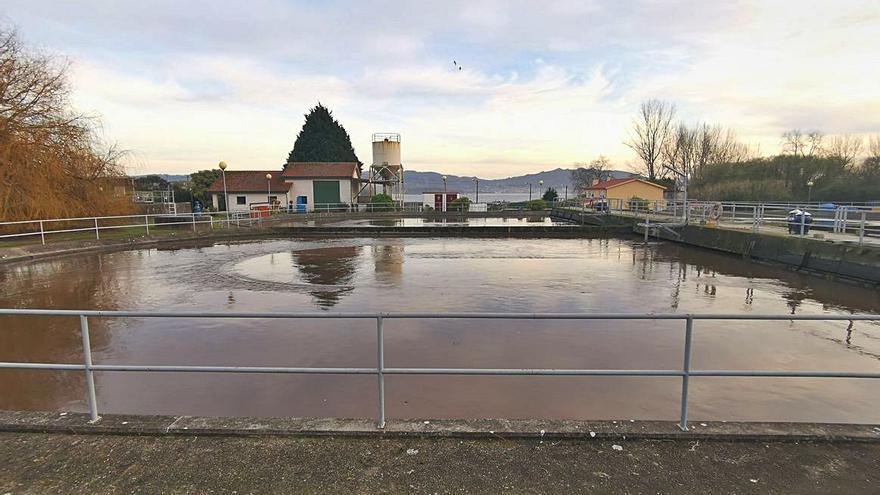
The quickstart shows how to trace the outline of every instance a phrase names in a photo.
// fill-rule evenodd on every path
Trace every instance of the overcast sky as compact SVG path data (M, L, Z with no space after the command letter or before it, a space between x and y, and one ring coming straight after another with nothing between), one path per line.
M370 164L370 137L373 132L401 132L404 163L408 168L487 177L503 177L569 165L605 154L621 169L636 159L623 144L631 118L642 99L659 98L675 102L683 120L726 124L765 154L778 153L780 133L789 128L820 129L828 133L880 133L880 1L610 1L590 0L398 2L366 1L79 1L5 0L0 7L4 22L16 26L29 45L68 57L72 63L75 106L103 118L106 138L132 151L132 173L188 173L226 160L232 169L276 169L285 161L308 108L319 101L330 107L351 136L360 160Z

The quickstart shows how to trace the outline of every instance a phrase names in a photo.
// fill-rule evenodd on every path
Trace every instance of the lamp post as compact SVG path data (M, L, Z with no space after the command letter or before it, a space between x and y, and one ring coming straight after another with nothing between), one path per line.
M442 208L443 213L444 212L446 211L447 201L447 176L443 174L442 179L444 183L444 192L441 204Z
M532 199L532 185L533 184L529 183L529 201L533 200Z
M543 180L539 180L539 192L542 198L543 198L543 186L544 182Z
M479 203L479 178L475 177L474 176L473 180L475 183L476 191L475 189L476 194L475 199L475 203Z
M224 209L226 210L227 228L229 224L229 216L228 197L226 181L225 176L225 171L227 167L227 163L224 161L220 161L218 166L221 170L222 177L223 183L223 188L224 196L223 201Z
M807 203L810 203L811 201L811 192L813 185L814 187L814 182L815 181L811 180L807 182L808 190L808 199Z
M271 197L271 183L272 175L268 172L265 177L266 177L267 183L267 203L269 203L270 211L272 207L271 200L270 195Z

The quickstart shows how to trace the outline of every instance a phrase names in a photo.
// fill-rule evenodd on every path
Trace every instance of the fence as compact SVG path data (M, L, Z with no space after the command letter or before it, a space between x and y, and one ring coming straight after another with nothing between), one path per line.
M851 235L860 246L868 237L880 237L880 207L875 203L853 203L842 205L823 203L795 203L717 202L690 200L686 202L676 201L659 201L588 198L579 210L644 218L648 222L682 224L686 221L696 223L713 223L729 227L750 229L755 232L772 229L784 229L795 235L808 235L811 230L821 230L829 233ZM796 209L809 212L811 216L801 215L796 222L789 222L790 212Z
M0 369L30 369L85 372L86 395L91 421L99 421L94 372L159 372L244 373L369 375L377 376L377 428L384 428L386 420L385 407L385 375L403 375L586 376L681 377L681 383L679 428L687 432L689 377L770 377L880 379L880 372L737 370L696 370L691 368L693 334L696 320L708 321L737 320L880 321L880 315L793 315L663 314L479 313L233 313L127 311L0 309L0 317L12 315L45 316L66 316L79 318L83 352L83 364L7 362L0 362ZM388 319L482 319L543 320L678 320L684 322L682 367L678 369L585 369L463 368L401 368L385 366L384 335L384 322ZM368 368L324 367L197 366L177 365L106 365L94 363L89 338L89 318L141 318L300 319L357 319L374 320L376 324L376 366Z
M548 206L568 208L576 211L644 217L652 222L682 223L685 217L694 222L715 222L729 227L750 228L755 232L768 228L789 228L788 214L791 209L798 208L812 212L812 223L802 222L792 233L807 235L811 229L851 235L861 244L869 237L880 237L880 207L872 203L838 205L818 204L719 202L693 201L683 202L587 198L559 202ZM69 218L0 222L0 231L17 228L23 232L0 234L0 241L18 239L39 241L44 245L59 233L93 233L96 240L100 240L101 232L125 229L142 231L144 235L150 235L158 229L173 227L196 230L260 225L267 217L295 219L302 216L296 206L270 209L267 202L264 209L196 213L123 215L119 216ZM328 203L311 205L313 209L305 212L312 216L343 216L356 214L431 213L419 203L408 203L403 206L392 206L377 204Z

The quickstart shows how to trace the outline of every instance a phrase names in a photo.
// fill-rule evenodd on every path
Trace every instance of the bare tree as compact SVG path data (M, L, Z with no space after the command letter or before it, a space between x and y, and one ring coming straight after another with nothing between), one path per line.
M603 155L599 156L588 164L583 162L575 163L575 168L571 173L571 182L577 194L581 194L592 185L596 181L605 181L610 175L611 161Z
M811 157L816 156L820 156L823 152L823 143L825 135L820 131L814 130L807 133L806 140L807 145L806 148L807 156Z
M821 154L823 149L822 147L824 135L821 131L813 130L806 133L799 129L792 129L782 134L782 150L785 155L785 153L797 156L804 157L817 156Z
M625 144L636 152L643 165L645 174L652 180L664 174L659 162L662 157L664 146L670 134L675 111L674 105L655 99L644 101L640 106L639 113L633 122L629 137Z
M806 139L803 133L800 129L792 129L782 134L782 152L796 156L804 156L806 146Z
M828 145L824 150L824 156L841 159L847 166L852 166L856 164L855 159L861 153L863 142L861 137L848 134L844 134L831 137Z
M880 134L869 137L869 143L868 148L869 156L876 159L880 160Z
M696 144L696 132L683 123L680 123L674 127L669 137L664 144L662 158L665 163L675 170L690 176L693 171L693 161L695 153Z

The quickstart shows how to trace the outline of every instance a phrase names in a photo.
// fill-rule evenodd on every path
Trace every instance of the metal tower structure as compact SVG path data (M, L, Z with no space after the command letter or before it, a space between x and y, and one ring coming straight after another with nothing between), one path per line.
M404 177L404 169L400 157L400 133L373 133L372 138L372 149L373 161L370 167L368 178L361 191L367 188L370 197L380 193L388 194L398 206L403 207L405 198Z

